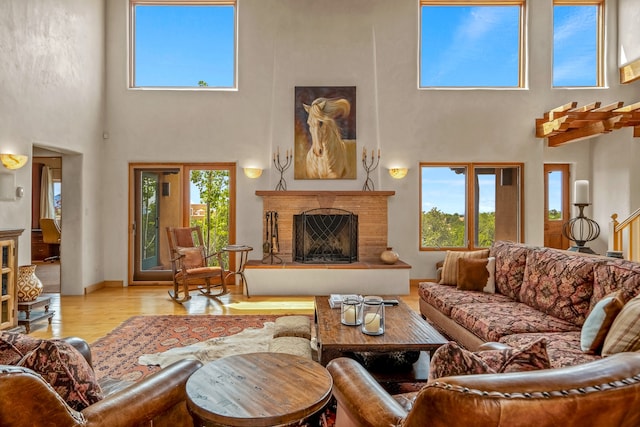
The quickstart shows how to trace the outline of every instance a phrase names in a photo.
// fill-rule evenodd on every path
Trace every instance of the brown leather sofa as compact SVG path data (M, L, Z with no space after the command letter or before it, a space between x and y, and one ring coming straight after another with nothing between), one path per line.
M106 383L101 382L105 398L79 412L73 410L66 403L40 376L28 369L18 366L0 365L0 425L8 427L47 426L63 427L80 426L128 427L141 426L167 427L194 426L191 417L187 411L185 385L189 376L203 365L197 360L182 360L135 383L121 382L110 380ZM88 344L80 338L66 338L65 340L79 350L91 365L91 352Z
M640 353L619 353L612 356L585 364L568 367L527 372L444 377L429 383L418 392L392 396L387 393L364 368L353 359L345 358L334 359L326 366L334 379L333 393L338 403L336 427L357 426L425 426L444 427L459 426L558 427L612 426L623 427L640 426Z

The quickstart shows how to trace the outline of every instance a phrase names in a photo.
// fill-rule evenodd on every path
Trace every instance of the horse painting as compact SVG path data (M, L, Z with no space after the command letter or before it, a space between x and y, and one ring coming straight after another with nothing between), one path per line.
M348 176L350 170L347 152L347 147L341 135L341 130L335 120L349 115L351 108L350 102L343 98L325 98L321 97L315 99L310 105L302 104L308 115L307 123L311 139L311 145L306 156L306 174L309 179L329 179L344 178Z

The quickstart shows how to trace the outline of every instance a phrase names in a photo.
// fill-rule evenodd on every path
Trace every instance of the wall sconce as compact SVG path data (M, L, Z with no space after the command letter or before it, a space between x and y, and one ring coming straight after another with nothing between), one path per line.
M19 169L25 165L28 160L28 156L24 155L12 154L0 154L0 160L5 167L6 168L11 170L15 170Z
M257 178L261 176L263 171L261 168L249 167L245 167L243 170L246 177L253 179Z
M392 178L396 179L400 179L404 178L407 174L408 172L408 168L389 168L389 173Z

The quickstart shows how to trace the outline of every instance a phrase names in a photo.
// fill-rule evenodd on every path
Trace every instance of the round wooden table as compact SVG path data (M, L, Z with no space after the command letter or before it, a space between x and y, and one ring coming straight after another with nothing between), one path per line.
M195 426L270 426L295 423L315 413L324 407L331 397L332 379L329 373L322 365L309 359L284 353L275 353L263 352L228 356L209 363L194 373L187 382L186 387L188 409L192 414Z

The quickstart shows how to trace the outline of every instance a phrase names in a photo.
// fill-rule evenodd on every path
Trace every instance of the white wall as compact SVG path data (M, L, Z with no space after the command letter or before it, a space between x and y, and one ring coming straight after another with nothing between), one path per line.
M33 145L63 153L63 197L65 206L62 219L63 235L61 253L64 258L62 272L62 292L66 294L82 294L84 286L99 282L103 279L102 234L99 225L101 218L99 193L101 138L104 113L104 0L72 0L58 1L36 0L3 0L0 4L0 149L31 155ZM0 228L25 228L19 244L19 264L30 264L31 214L31 162L26 166L16 172L17 183L25 188L25 196L18 201L0 202Z
M389 245L399 252L403 260L413 265L411 277L434 277L434 263L444 255L418 251L418 161L509 161L525 163L525 238L529 243L543 244L543 162L573 162L575 178L593 179L591 148L605 142L582 142L555 149L545 148L546 141L535 138L535 119L551 108L576 100L581 105L598 99L605 104L619 99L628 103L635 101L628 87L620 88L616 81L616 60L613 56L608 89L551 89L552 0L537 0L528 3L528 90L417 90L417 58L419 31L419 9L417 0L323 0L241 0L239 7L239 88L237 92L141 91L127 90L127 0L108 0L107 127L111 137L107 144L106 160L111 166L106 172L105 200L115 208L105 220L105 230L123 230L106 240L105 253L124 253L127 246L126 186L128 161L237 161L239 166L256 159L267 169L260 179L252 181L238 173L238 241L261 248L261 199L255 196L255 189L270 190L277 184L278 174L269 164L274 147L289 148L293 146L293 95L295 86L357 85L357 146L382 149L382 162L374 177L376 189L397 191L390 201ZM360 165L357 180L317 181L294 180L291 169L286 177L289 190L360 190L365 179ZM607 50L615 55L617 35L615 2L608 2ZM125 279L127 267L125 256L106 262L106 279ZM404 181L391 180L385 168L400 161L412 168ZM612 165L602 165L604 180ZM626 134L620 144L632 143ZM607 206L606 215L616 206ZM608 186L601 182L596 189ZM628 201L617 201L626 207Z
M637 0L618 0L619 4L620 12L618 16L619 38L619 44L618 55L619 66L625 65L633 61L640 59L640 28L640 8Z

